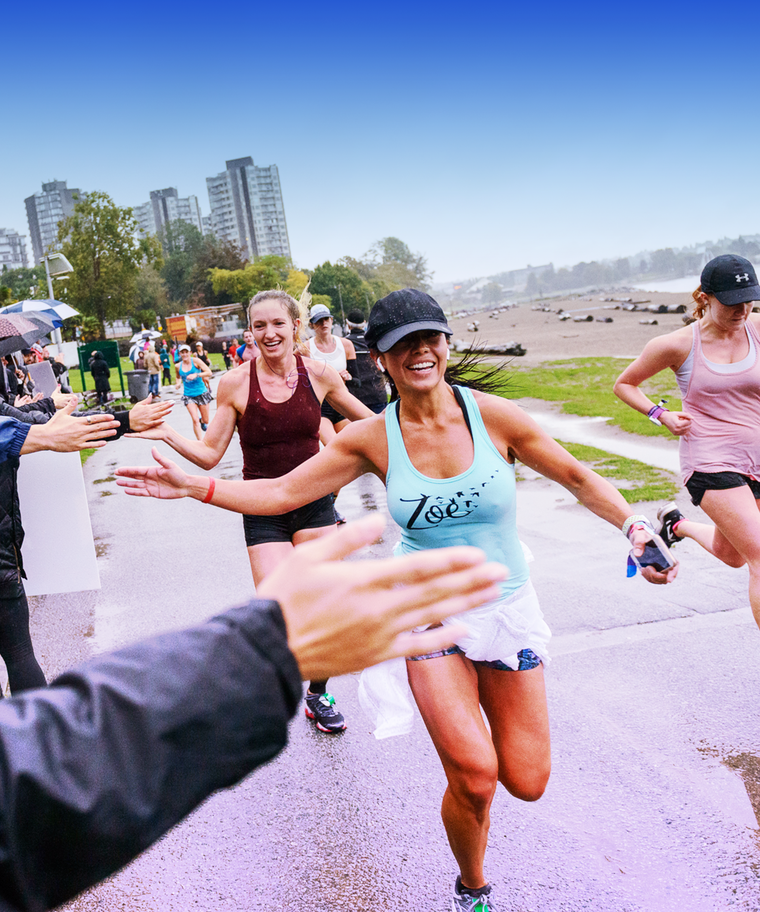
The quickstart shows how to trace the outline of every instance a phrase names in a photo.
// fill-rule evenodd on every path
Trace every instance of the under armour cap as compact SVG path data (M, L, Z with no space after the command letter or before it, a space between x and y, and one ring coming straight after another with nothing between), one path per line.
M746 258L737 255L727 254L716 257L708 262L701 273L701 290L707 294L714 295L720 303L730 306L760 300L760 286L753 266Z
M317 303L310 308L309 322L312 324L326 317L331 317L332 315L330 310L326 305Z
M386 352L403 337L419 330L432 330L451 335L452 331L441 308L435 300L424 292L409 287L392 293L375 303L371 310L365 335L365 340L370 347L382 352Z

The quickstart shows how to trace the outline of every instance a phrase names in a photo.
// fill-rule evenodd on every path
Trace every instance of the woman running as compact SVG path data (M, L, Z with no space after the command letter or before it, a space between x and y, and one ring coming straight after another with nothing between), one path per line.
M333 318L328 308L323 304L314 304L310 310L309 322L315 333L309 341L309 353L311 358L330 364L346 383L356 376L356 353L353 343L347 339L332 334ZM328 404L323 402L321 411L322 417L320 436L325 445L344 427L349 423L347 419Z
M237 427L244 456L244 479L271 479L286 474L319 451L320 404L327 398L354 420L372 416L372 412L350 394L336 371L322 362L316 362L297 353L301 322L298 302L282 290L260 292L251 301L248 312L252 333L249 345L258 344L259 356L242 363L239 368L224 374L218 384L216 413L205 435L196 442L186 439L167 424L144 436L164 440L179 453L205 470L216 466L223 457ZM291 552L294 545L323 535L335 527L336 521L331 496L310 497L308 493L300 507L281 516L245 515L243 521L253 579L256 586ZM346 729L344 717L335 709L334 698L327 691L327 681L310 681L305 712L322 732L333 733ZM182 355L189 360L189 352Z
M643 517L631 516L623 496L609 483L579 463L514 404L499 397L449 385L446 376L450 330L442 310L430 296L411 288L392 293L374 305L365 336L380 368L388 374L398 397L381 416L349 426L319 453L287 475L272 482L218 482L214 489L206 478L191 477L153 450L160 467L118 469L119 482L130 493L166 498L189 496L229 509L273 513L295 508L308 497L321 495L370 471L386 482L389 509L402 531L402 552L460 544L476 545L511 569L501 599L465 615L472 634L455 647L407 663L407 674L416 701L449 780L442 802L442 818L459 870L452 902L453 912L496 912L483 868L492 799L499 781L516 797L532 802L543 794L550 772L549 726L542 665L550 635L533 590L515 525L515 459L562 484L595 514L624 530L640 555L651 532ZM661 574L648 567L643 574L652 582L664 583L675 577L676 568ZM483 722L481 705L491 728Z
M752 314L752 302L760 300L760 288L753 265L746 259L732 254L711 259L702 272L700 286L693 294L695 323L648 342L640 356L618 377L613 391L627 404L663 426L680 439L679 451L683 481L695 506L700 506L716 525L686 521L673 501L659 511L662 538L670 545L689 537L730 567L749 566L749 599L756 622L760 625L760 315ZM683 411L670 411L652 402L639 388L644 381L668 367L674 372L682 395Z
M192 420L194 433L197 439L201 440L209 422L209 404L213 398L205 382L212 377L211 369L198 358L192 355L190 348L186 343L179 347L180 359L176 366L177 377L176 388L183 387L183 402L187 408Z

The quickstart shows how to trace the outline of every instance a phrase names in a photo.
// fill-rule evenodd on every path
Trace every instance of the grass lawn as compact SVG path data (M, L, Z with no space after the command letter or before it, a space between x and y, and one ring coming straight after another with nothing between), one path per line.
M615 455L593 447L579 444L557 441L577 459L602 476L609 479L618 489L627 502L631 503L672 499L680 488L680 484L675 483L673 474L638 461Z
M514 360L504 372L505 378L502 394L507 398L528 397L559 404L564 413L582 416L600 416L609 418L614 425L628 432L644 436L671 436L667 429L658 427L618 399L612 391L614 380L631 361L607 357L588 357L548 362L537 368L522 368ZM662 397L667 398L670 410L679 410L681 406L680 392L672 372L667 370L646 381L641 388L655 403Z
M69 377L72 391L76 393L82 393L82 383L80 369L76 367L69 370ZM225 367L222 355L213 353L209 356L213 371L224 371ZM126 374L134 369L132 361L128 358L124 357L120 359L122 372L124 376L124 389L128 391ZM117 368L111 368L110 384L114 394L120 393L119 377ZM94 390L94 382L90 373L86 370L85 375L86 388L88 392ZM172 370L172 379L176 378L174 370Z

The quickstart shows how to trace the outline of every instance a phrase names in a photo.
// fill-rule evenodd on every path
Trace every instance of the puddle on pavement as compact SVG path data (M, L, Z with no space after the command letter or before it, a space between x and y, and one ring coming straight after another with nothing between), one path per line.
M115 481L117 479L112 475L107 476L109 477L94 480L93 484L101 484Z
M607 418L565 415L526 408L527 413L551 436L573 443L593 446L611 453L640 461L646 464L678 474L680 470L677 444L673 442L669 447L655 445L631 435L619 436L614 432L610 433Z
M696 748L703 756L719 760L720 766L716 768L725 774L736 773L740 778L739 788L728 789L733 795L725 793L721 797L721 803L738 822L756 830L760 830L760 758L748 752L742 752L735 754L726 754L711 746L703 745ZM747 807L747 800L751 807Z

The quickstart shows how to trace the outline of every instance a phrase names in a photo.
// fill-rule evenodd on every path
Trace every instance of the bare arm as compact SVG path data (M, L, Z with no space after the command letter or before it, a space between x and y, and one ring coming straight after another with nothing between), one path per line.
M230 511L258 515L277 515L310 503L349 483L367 472L382 474L368 453L377 446L384 446L384 421L374 416L372 427L348 427L324 449L286 475L276 478L245 481L216 480L211 503ZM210 479L200 476L190 476L153 449L153 455L160 467L123 467L116 470L117 482L129 494L167 499L189 496L204 501L210 491Z
M655 405L639 387L644 381L666 369L677 370L683 363L689 352L692 331L688 328L652 340L646 345L641 355L625 369L617 379L614 386L614 392L624 403L646 416ZM681 436L687 432L691 424L691 418L687 413L680 411L673 412L667 411L660 414L659 421L676 436Z
M165 441L178 453L199 467L207 470L216 466L223 456L231 440L236 426L238 414L234 404L234 396L239 378L229 374L221 378L217 392L217 409L202 440L191 440L178 433L173 427L166 423L154 429L145 431L138 435L144 438Z
M506 444L509 452L529 467L565 487L590 511L620 529L632 512L629 505L615 487L599 475L583 465L547 434L528 416L513 404L492 396L479 396L478 400L489 431L501 443L500 450ZM651 582L664 583L672 581L677 573L677 566L666 573L659 573L650 567L646 569L644 576ZM642 555L649 534L641 530L632 534L631 540L636 556Z

